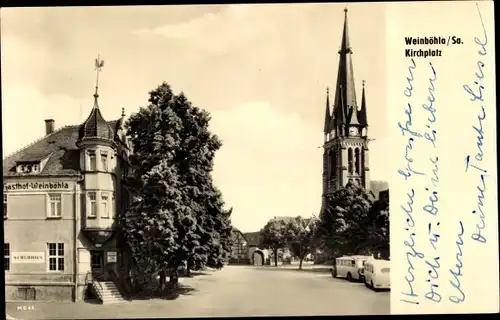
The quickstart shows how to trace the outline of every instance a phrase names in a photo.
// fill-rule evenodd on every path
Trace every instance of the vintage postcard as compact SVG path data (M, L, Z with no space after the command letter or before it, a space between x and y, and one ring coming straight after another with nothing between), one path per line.
M492 1L448 2L259 4L156 6L1 8L1 40L4 275L6 319L81 319L347 315L499 312L494 23Z

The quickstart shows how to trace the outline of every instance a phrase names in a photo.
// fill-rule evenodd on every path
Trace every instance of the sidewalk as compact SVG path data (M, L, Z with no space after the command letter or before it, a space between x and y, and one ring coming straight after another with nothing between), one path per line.
M299 269L299 264L295 264L283 265L278 265L277 267L272 264L273 265L268 265L258 268L264 268L270 270L288 270L292 271L309 272L330 272L332 266L326 265L302 264L302 269Z

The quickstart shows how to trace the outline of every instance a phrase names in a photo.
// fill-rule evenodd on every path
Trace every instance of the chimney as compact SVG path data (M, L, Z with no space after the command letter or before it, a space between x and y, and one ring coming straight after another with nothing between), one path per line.
M54 132L54 123L55 123L54 119L46 119L45 121L46 131L46 135L48 135Z

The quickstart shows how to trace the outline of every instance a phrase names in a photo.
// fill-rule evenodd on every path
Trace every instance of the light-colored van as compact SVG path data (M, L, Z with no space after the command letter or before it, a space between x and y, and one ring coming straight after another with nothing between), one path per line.
M385 289L390 289L390 260L374 260L366 261L364 268L365 285L370 288L374 290Z
M356 255L354 256L346 256L340 257L335 260L335 264L332 269L332 276L334 277L345 278L350 281L358 280L359 281L364 281L364 269L363 269L365 262L374 258L371 256L364 256Z

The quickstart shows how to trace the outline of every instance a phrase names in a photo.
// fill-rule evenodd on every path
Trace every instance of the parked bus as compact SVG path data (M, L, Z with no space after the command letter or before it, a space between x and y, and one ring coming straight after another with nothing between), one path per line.
M385 289L390 289L390 260L371 260L366 263L364 267L365 285L370 288L374 290Z
M349 281L353 281L355 280L360 281L364 281L364 271L363 267L365 262L374 258L371 256L364 256L356 255L354 256L345 256L337 258L334 265L332 269L332 276L335 278L345 278Z

